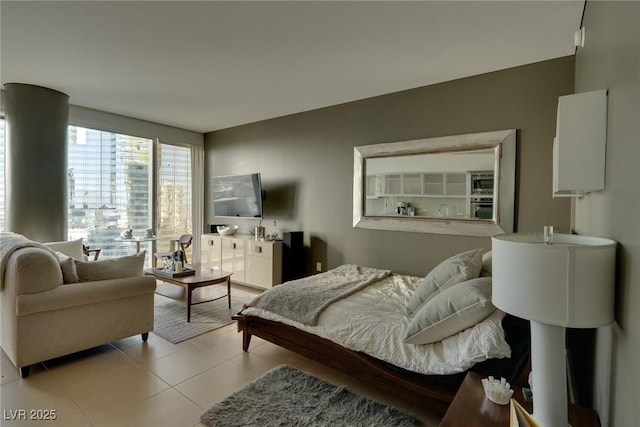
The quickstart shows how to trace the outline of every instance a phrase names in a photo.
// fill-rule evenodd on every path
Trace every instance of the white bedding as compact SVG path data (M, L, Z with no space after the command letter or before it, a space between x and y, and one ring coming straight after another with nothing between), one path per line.
M243 314L251 315L287 324L302 330L330 340L348 349L363 352L379 359L408 370L424 374L452 374L465 371L476 363L492 358L510 357L512 351L505 339L505 335L501 323L504 313L498 310L483 321L472 327L442 341L426 345L405 344L403 340L410 320L405 314L406 303L413 293L420 278L411 276L394 275L373 284L361 291L329 306L320 316L318 326L306 326L268 311L250 307L243 310Z

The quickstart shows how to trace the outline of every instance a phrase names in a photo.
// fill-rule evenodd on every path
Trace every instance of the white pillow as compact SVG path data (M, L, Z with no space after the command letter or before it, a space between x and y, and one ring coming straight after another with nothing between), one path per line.
M66 284L71 283L75 283L79 280L75 264L74 259L60 252L55 252L58 257L63 277L63 282Z
M404 342L412 344L427 344L440 341L473 326L486 318L496 310L491 301L491 277L480 277L452 286L436 295L421 307L416 313L409 326Z
M45 245L52 249L53 251L60 252L67 256L79 261L83 261L84 257L82 242L82 239L78 239L71 241L61 241L45 243Z
M406 312L408 316L412 315L426 302L438 293L458 283L478 277L482 267L482 254L485 249L476 249L455 255L443 261L430 272L418 285L414 293L409 300L406 307Z
M84 262L74 260L78 276L80 282L97 281L102 280L115 279L143 275L143 268L146 251L142 251L135 255L98 261Z
M481 271L480 276L484 277L488 277L492 276L492 251L487 251L489 252L484 253L482 257L482 267Z

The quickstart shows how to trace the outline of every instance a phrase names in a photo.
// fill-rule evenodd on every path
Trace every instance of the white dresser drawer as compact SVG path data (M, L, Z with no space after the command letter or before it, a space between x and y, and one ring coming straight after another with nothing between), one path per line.
M268 258L272 258L273 254L273 243L269 242L257 241L248 242L246 255L256 256L260 256Z

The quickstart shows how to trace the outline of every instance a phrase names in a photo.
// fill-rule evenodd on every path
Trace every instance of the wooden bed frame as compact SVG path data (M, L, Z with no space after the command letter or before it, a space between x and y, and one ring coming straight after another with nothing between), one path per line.
M247 352L253 335L300 354L328 366L342 371L356 378L370 383L379 388L390 391L399 396L415 401L428 408L444 414L457 391L458 386L448 387L435 383L429 376L402 370L391 369L390 365L363 353L349 350L328 340L281 323L248 315L238 314L231 318L237 321L238 331L243 333L243 350Z

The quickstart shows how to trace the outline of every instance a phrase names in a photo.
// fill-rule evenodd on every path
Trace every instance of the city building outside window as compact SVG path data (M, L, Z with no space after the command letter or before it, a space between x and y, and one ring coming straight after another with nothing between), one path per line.
M133 242L119 240L123 231L131 229L134 237L142 237L148 228L152 228L152 154L153 140L74 126L69 126L68 133L68 236L70 240L81 238L87 246L101 249L100 257L116 257L134 253L138 246ZM152 242L142 242L140 248L146 250L152 257L153 249Z
M101 249L100 259L116 257L134 253L139 245L141 250L147 250L146 266L153 266L153 253L158 250L166 251L170 246L170 240L176 239L182 234L191 234L191 175L190 148L157 143L150 139L73 126L69 126L68 178L68 229L69 239L82 238L87 246ZM148 229L152 229L159 240L145 240ZM134 240L124 239L120 236L127 230L131 230ZM156 189L154 198L154 156L157 160ZM134 239L142 239L139 243Z
M141 248L147 251L147 266L152 264L154 250L166 251L170 246L172 240L176 240L183 234L192 234L192 171L190 147L159 143L149 139L69 125L68 132L68 239L82 238L87 246L101 249L100 258L110 258L135 253L136 243L120 239L122 231L132 229L134 237L144 237L148 229L152 229L159 240L140 243ZM5 174L5 120L0 117L0 231L5 231ZM188 259L192 260L192 247L187 252ZM153 191L154 176L157 182Z

